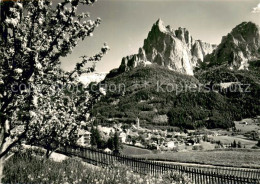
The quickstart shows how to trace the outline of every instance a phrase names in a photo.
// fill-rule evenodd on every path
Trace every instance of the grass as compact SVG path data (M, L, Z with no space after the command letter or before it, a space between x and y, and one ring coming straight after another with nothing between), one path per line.
M206 164L215 165L232 166L239 167L243 167L260 168L260 151L254 150L255 151L243 150L219 150L215 151L197 151L168 153L149 154L145 155L140 155L136 157L140 157L150 159L156 159L172 161L180 162L195 163Z
M215 148L215 144L210 144L212 143L208 142L201 141L200 143L203 148L203 150L214 150Z
M247 140L243 138L235 136L216 136L211 138L214 140L219 141L220 141L225 144L230 144L234 142L234 140L238 143L240 141L242 145L242 147L251 148L256 145L257 141L249 140Z
M153 153L151 150L140 148L134 146L124 145L122 150L122 154L125 155L138 155L149 154Z
M241 130L241 132L246 133L244 132L256 131L260 130L260 126L259 126L255 123L251 123L246 125L241 123L241 121L235 121L234 124L235 122L235 126L237 130Z
M141 175L137 173L133 173L130 169L124 166L119 164L108 167L103 168L97 167L91 167L85 164L79 160L70 158L65 160L61 162L55 162L52 160L46 160L41 157L37 156L32 156L31 152L26 151L25 153L20 153L16 154L8 160L5 166L4 171L4 175L3 183L51 183L76 184L80 183L93 184L99 183L106 184L117 184L121 183L128 184L136 184L149 183L153 184L184 183L191 183L189 179L185 175L181 175L175 172L166 173L166 174L158 176L145 175Z

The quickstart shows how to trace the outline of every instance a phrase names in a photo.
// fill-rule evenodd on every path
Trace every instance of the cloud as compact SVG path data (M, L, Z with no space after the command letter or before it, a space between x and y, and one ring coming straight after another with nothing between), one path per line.
M251 13L260 13L260 2L257 6L252 9Z

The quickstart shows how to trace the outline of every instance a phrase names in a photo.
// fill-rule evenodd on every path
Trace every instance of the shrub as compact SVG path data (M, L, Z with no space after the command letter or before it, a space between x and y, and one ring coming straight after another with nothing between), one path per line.
M203 146L201 145L194 145L192 148L192 150L203 150Z
M257 144L255 145L259 147L260 147L260 139L259 139Z

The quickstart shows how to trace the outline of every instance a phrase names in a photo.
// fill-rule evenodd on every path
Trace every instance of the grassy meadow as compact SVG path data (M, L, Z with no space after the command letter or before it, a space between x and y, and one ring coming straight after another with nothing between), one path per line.
M260 126L258 125L256 125L258 124L251 121L253 120L249 121L250 120L246 121L250 123L246 124L241 123L241 121L236 121L234 122L235 124L236 129L241 131L243 133L253 131L258 131L260 130Z
M141 155L135 156L150 159L158 159L172 161L180 162L195 163L205 164L220 165L230 166L243 167L260 168L260 150L242 150L236 149L238 150L227 150L205 151L200 151L178 152L168 152L153 154Z
M211 138L216 141L220 141L224 144L230 144L234 142L235 141L237 142L235 143L241 142L242 147L243 149L245 145L245 148L251 148L257 144L257 141L249 140L246 139L246 137L240 136L216 136Z
M122 150L122 154L125 155L131 155L129 156L136 155L151 154L153 153L151 150L140 148L134 146L124 145Z

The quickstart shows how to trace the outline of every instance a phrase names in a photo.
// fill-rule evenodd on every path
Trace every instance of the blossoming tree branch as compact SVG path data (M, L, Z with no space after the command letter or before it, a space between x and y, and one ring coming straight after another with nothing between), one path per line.
M72 49L77 46L78 42L89 36L92 36L95 29L101 22L100 17L93 21L89 19L89 14L85 13L77 14L77 7L91 5L97 0L65 0L54 6L50 0L17 1L12 1L1 1L0 52L0 132L0 178L3 178L3 170L4 162L12 150L23 141L30 143L36 141L41 142L48 151L48 155L60 145L64 145L75 136L75 134L82 121L86 120L86 116L88 99L90 94L83 87L78 90L70 90L72 86L78 86L78 76L82 74L94 71L94 65L89 66L85 65L90 62L99 61L110 48L105 44L102 48L100 52L91 57L86 56L82 56L82 61L76 64L74 70L67 72L61 69L60 57L65 57L72 52Z

